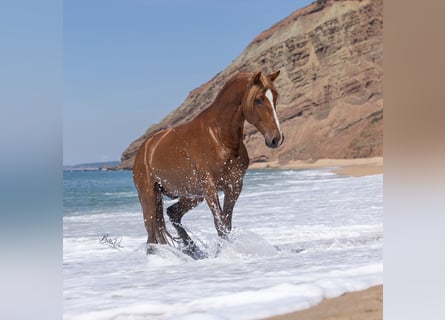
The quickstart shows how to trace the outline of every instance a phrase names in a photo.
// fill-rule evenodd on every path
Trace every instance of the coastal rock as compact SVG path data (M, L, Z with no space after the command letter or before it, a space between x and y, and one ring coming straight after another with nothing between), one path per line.
M158 124L151 127L122 153L119 169L131 169L136 151L143 141L158 130L172 127L189 121L210 104L226 81L238 72L246 71L281 72L275 83L279 94L277 110L286 142L279 148L274 150L266 148L262 135L252 126L246 123L244 139L252 162L277 161L282 165L292 160L312 162L322 158L361 158L382 156L383 150L383 0L319 0L293 13L256 37L233 63L206 83L191 91L185 101Z

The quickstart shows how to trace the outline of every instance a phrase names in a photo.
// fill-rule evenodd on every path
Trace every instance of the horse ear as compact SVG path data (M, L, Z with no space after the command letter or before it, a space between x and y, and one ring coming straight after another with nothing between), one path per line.
M268 78L272 81L273 81L277 78L280 73L280 70L277 71L271 74L267 75Z
M261 84L261 72L259 72L255 74L253 78L253 84L257 85Z

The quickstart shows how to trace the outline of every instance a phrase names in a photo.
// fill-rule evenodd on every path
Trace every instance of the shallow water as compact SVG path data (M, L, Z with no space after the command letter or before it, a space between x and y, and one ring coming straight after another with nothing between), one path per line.
M145 255L146 234L136 192L133 186L130 172L66 172L64 176L65 189L64 244L64 319L255 319L308 307L323 299L382 283L383 213L383 175L355 178L338 176L323 170L279 170L249 171L246 176L243 191L235 207L233 219L234 228L229 241L220 241L217 237L210 211L204 203L185 215L183 222L192 237L209 255L207 259L195 260L171 247L159 246L157 255ZM167 223L170 231L174 233L173 228Z

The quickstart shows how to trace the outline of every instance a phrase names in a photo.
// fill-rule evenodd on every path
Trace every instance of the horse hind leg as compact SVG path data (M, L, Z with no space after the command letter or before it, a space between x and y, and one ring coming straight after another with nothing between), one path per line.
M183 216L190 210L195 207L203 201L203 198L180 198L179 201L172 205L167 208L167 214L172 224L175 228L179 236L182 240L186 246L192 245L193 241L188 234L182 225L181 221Z
M200 250L199 248L187 233L181 223L182 217L190 210L195 207L199 204L204 200L201 196L197 198L180 198L178 202L167 208L167 213L173 226L174 226L178 234L182 240L185 246L182 250L183 253L187 254L196 260L199 259L207 258L208 254Z

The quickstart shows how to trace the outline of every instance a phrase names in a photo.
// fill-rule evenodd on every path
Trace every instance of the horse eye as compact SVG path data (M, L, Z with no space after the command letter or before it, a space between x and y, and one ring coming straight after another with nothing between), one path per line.
M263 101L262 103L262 100L257 98L257 99L254 100L254 103L258 105L262 105Z

